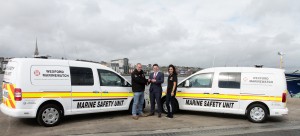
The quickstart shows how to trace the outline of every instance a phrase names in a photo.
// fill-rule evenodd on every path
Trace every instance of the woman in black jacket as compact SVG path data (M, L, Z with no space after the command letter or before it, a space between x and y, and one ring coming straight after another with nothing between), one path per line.
M165 117L169 118L173 118L173 111L175 108L175 99L177 88L177 81L178 83L176 68L175 70L175 65L174 67L171 63L171 65L169 65L168 70L169 74L168 78L168 82L166 94L166 104L168 112L167 116ZM170 104L171 106L172 109L170 109Z

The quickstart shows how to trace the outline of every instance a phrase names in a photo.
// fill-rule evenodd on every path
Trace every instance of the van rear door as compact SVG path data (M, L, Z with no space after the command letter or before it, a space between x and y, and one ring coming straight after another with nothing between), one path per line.
M3 97L2 95L3 102L7 107L15 109L16 107L16 102L14 96L16 84L16 82L18 74L18 63L14 61L10 60L8 64L6 66L5 72L3 80L2 88L3 92Z

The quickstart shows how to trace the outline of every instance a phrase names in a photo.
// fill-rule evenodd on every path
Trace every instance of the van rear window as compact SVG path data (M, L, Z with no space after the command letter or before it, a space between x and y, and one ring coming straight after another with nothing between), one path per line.
M18 73L17 75L17 71L16 69L18 68L18 64L15 62L11 62L11 61L6 65L5 74L4 72L3 82L10 83L16 82L14 81L17 79Z
M71 79L71 85L76 86L87 86L94 85L94 81L92 69L90 68L74 67L70 67Z
M220 73L219 76L219 88L225 88L240 89L241 75L241 73L231 72L227 72L225 73Z

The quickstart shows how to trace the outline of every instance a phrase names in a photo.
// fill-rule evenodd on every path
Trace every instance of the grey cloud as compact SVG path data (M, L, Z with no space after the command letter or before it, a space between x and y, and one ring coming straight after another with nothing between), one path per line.
M0 25L0 56L9 57L31 57L34 50L35 40L37 36L41 54L48 54L56 58L66 57L70 59L85 59L97 61L107 61L118 58L128 57L131 63L141 62L146 64L158 63L162 65L170 64L205 67L211 67L215 57L215 66L252 66L256 64L262 64L269 67L278 67L279 60L278 51L286 52L285 65L288 70L299 69L300 65L296 63L300 53L299 49L300 41L300 29L298 25L300 21L299 8L300 3L296 0L268 0L264 1L254 0L248 0L242 1L236 0L224 1L194 0L186 2L177 1L105 1L91 0L87 1L73 0L62 1L58 0L31 0L27 1L15 0L8 1L0 0L0 14L1 18Z

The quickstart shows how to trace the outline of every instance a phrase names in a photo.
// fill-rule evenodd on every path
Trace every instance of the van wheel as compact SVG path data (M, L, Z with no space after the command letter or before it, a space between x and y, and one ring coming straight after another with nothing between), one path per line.
M38 112L37 118L37 122L41 125L46 127L50 127L58 125L60 123L62 116L62 112L60 108L56 105L52 104L46 104L48 105L44 105Z
M164 98L166 97L162 98L162 109L164 113L168 113L167 107L166 104L166 98ZM177 112L179 108L178 107L178 103L175 99L174 102L175 100L174 107L175 108L173 112L174 113L176 113ZM170 107L171 112L173 110L171 104Z
M267 109L264 105L260 104L254 104L250 106L247 110L247 116L249 120L250 121L256 123L261 123L265 121L267 119L268 115L268 111Z
M129 114L132 114L133 101L133 99L130 103L128 111Z

